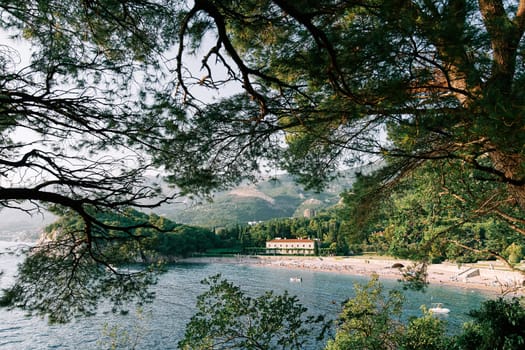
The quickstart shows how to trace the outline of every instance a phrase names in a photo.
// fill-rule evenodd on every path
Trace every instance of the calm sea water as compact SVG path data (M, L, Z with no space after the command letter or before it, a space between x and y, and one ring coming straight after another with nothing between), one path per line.
M128 340L138 339L137 349L177 349L177 342L183 337L185 326L195 310L196 297L207 289L199 282L206 277L219 273L228 280L240 286L251 295L258 295L270 289L278 293L287 290L292 294L297 295L301 302L314 314L321 313L335 319L340 311L341 303L346 299L353 296L353 283L358 282L367 282L366 278L324 272L294 271L264 267L221 264L184 264L171 266L168 272L162 276L156 288L157 297L154 303L150 305L139 315L132 309L128 315L117 315L106 313L74 321L65 325L48 325L45 320L25 316L20 310L8 311L0 308L0 350L15 349L101 349L108 348L109 340L103 337L105 327L117 327L119 334L129 333ZM426 293L408 292L404 312L405 317L421 315L420 305L428 305L432 302L444 302L452 311L446 318L450 330L459 329L460 325L468 319L467 312L478 307L481 302L491 296L476 291L439 287L430 287ZM0 242L0 269L5 272L0 278L0 287L6 287L12 280L11 275L15 273L17 263L23 258L12 253L12 243ZM290 277L300 273L303 283L290 283ZM382 281L387 288L400 288L396 281ZM321 349L323 344L311 344L310 349Z

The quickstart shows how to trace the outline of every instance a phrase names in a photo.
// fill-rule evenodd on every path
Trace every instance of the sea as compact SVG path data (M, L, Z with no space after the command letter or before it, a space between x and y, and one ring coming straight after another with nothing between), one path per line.
M0 307L0 350L47 349L70 349L74 350L93 349L177 349L177 344L184 334L186 325L195 312L197 296L207 290L206 286L200 283L204 278L221 273L222 277L239 286L250 296L258 296L269 290L279 293L287 292L296 296L312 315L323 314L329 319L335 320L340 312L344 301L354 295L354 283L367 283L369 278L331 272L301 271L270 267L217 263L213 264L176 264L169 266L168 271L161 276L158 284L154 286L156 294L154 302L138 310L131 306L128 314L115 314L102 310L98 315L77 319L67 324L51 325L43 318L27 316L22 310L8 310ZM450 333L457 332L463 323L469 320L468 311L479 307L480 303L494 296L480 291L440 286L431 286L424 292L405 291L406 300L403 311L405 321L412 316L420 316L422 305L429 307L432 302L441 302L452 311L443 317ZM24 243L0 242L0 288L5 288L13 282L17 266L23 259ZM396 280L381 280L386 290L402 288ZM313 341L305 349L322 349L325 343ZM291 282L290 277L301 277L302 282Z

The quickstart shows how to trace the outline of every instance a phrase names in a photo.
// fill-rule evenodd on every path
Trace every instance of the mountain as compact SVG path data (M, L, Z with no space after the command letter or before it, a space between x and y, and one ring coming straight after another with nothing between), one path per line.
M292 177L288 175L282 175L253 184L245 184L227 191L219 192L215 194L212 201L196 202L187 200L183 203L165 205L154 210L157 214L165 216L179 223L208 227L228 226L233 224L263 221L274 218L289 217L303 217L306 209L318 210L330 207L338 203L340 199L339 194L344 190L350 188L354 178L353 173L350 173L345 177L333 182L325 191L319 193L304 190L294 182Z
M281 175L263 180L255 184L244 184L230 190L216 193L211 201L197 201L182 197L180 202L163 205L150 211L159 215L163 215L177 223L211 228L236 224L269 220L273 218L292 217L303 217L307 210L319 210L333 206L339 202L341 192L351 187L355 176L353 171L349 171L345 176L334 181L322 192L306 191L296 184L290 175ZM0 240L34 241L38 238L44 227L56 220L55 216L43 210L40 214L29 215L23 211L0 207ZM151 178L152 183L159 180Z

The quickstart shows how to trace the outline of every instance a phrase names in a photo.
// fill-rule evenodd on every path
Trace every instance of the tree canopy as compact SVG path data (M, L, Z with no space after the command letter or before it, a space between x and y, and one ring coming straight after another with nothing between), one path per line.
M351 349L419 350L522 349L524 342L523 328L524 316L523 299L513 298L500 298L483 302L479 308L468 312L472 319L461 326L448 327L446 318L438 317L422 306L422 315L403 319L401 314L405 299L399 290L386 291L376 275L365 284L354 284L354 296L344 302L335 324L335 334L329 338L324 349L328 350ZM181 349L222 349L226 347L232 349L296 349L315 346L320 349L320 343L313 343L313 335L320 333L318 340L323 340L326 330L329 334L332 327L322 317L309 316L309 311L294 298L286 294L276 295L270 292L255 297L249 296L241 288L215 275L201 282L210 288L197 297L197 312L187 324L184 339L178 343Z
M291 296L286 292L281 295L274 294L271 290L257 297L248 296L240 287L236 286L224 279L219 274L203 280L202 283L209 286L209 290L197 297L197 311L186 326L184 338L178 343L179 349L245 349L249 350L264 349L301 349L307 346L318 345L313 339L323 340L328 324L321 315L315 316L307 313L307 308L302 305L296 296Z
M271 166L286 169L308 188L321 188L342 168L379 160L386 164L373 180L378 189L389 190L426 165L430 169L443 197L464 205L464 222L488 215L521 235L525 233L524 131L524 99L523 32L525 28L525 1L421 0L366 1L198 0L187 2L134 0L124 1L44 0L30 1L0 1L0 28L33 44L28 66L19 68L20 55L12 45L4 44L0 54L1 108L0 199L2 206L20 207L20 201L29 201L40 208L41 203L64 206L78 212L85 221L85 240L75 241L90 248L95 234L116 229L96 219L95 211L159 205L158 188L143 180L145 170L159 167L182 193L208 194L215 189L235 184Z
M140 25L124 15L113 16L118 3L106 2L99 17L94 14L101 9L92 8L90 2L27 1L0 1L2 33L12 35L14 40L1 42L0 51L0 208L9 207L24 210L34 216L46 208L61 216L73 210L81 219L83 224L71 228L71 232L58 242L35 248L24 266L19 270L19 282L26 287L32 280L35 287L23 290L26 300L16 304L54 314L53 319L62 320L62 311L68 309L72 301L83 297L87 302L76 311L89 314L100 296L108 296L117 300L148 297L149 293L139 286L153 282L150 274L117 274L113 276L102 273L110 262L99 254L99 242L136 239L135 232L140 227L153 227L148 221L133 221L130 225L102 220L100 214L110 211L124 215L129 207L144 208L154 207L174 196L159 197L160 187L143 176L152 163L145 151L158 146L159 127L163 122L155 112L149 96L140 94L141 87L153 84L155 74L145 75L147 57L160 42L151 38L155 24ZM131 13L160 12L160 6L140 2L135 4L129 3ZM46 278L55 282L58 289L43 291L44 285L37 286ZM105 17L119 23L129 34L119 33ZM50 267L57 267L62 273L55 274ZM11 292L6 299L17 300ZM24 49L24 43L30 43L31 49ZM147 66L154 72L154 66ZM86 284L94 288L84 288Z
M152 301L155 293L148 288L156 283L157 277L156 273L162 270L167 262L215 247L216 242L214 233L205 229L177 224L154 214L149 215L129 209L124 213L100 212L93 214L96 220L112 227L127 229L91 232L94 237L90 246L77 242L85 239L86 222L73 209L67 212L56 222L46 227L44 235L19 268L19 274L14 284L5 289L0 301L0 305L12 307L21 307L31 314L47 316L50 322L66 322L75 317L96 314L100 299L105 299L110 302L106 307L111 306L113 312L127 312L130 303L135 302L140 304Z
M176 70L182 101L196 109L182 125L184 142L175 142L182 157L171 158L167 168L184 169L170 178L182 186L196 174L214 184L231 181L261 166L261 158L292 173L306 186L317 188L333 177L341 167L379 160L386 164L374 177L374 188L387 192L408 177L420 174L422 169L430 173L440 201L447 201L457 209L442 212L461 217L450 222L455 227L482 217L494 219L520 234L524 234L523 110L523 32L525 25L525 4L521 1L303 1L292 3L281 1L197 1L181 17ZM220 89L237 80L245 91L214 103L199 104L192 91L198 91L192 83L212 89ZM203 77L199 80L184 60L184 53L196 47L201 50ZM184 168L192 154L199 154L190 168ZM226 77L215 72L218 64L227 70ZM375 195L371 190L365 202Z

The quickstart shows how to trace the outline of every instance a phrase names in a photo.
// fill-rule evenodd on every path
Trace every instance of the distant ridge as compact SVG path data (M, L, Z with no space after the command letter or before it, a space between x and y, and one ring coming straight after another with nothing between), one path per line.
M340 201L340 193L352 187L356 171L367 172L370 168L348 171L341 177L330 183L325 190L319 193L311 191L306 191L300 186L296 184L290 175L284 174L261 180L255 184L243 184L230 190L215 193L212 202L204 201L198 202L183 197L179 203L166 204L151 211L157 214L163 215L177 223L212 228L246 223L256 221L263 221L275 218L296 217L302 217L307 209L321 210L335 205ZM31 216L22 211L8 208L3 208L0 212L0 240L32 241L37 240L44 227L56 220L55 216L44 210L39 214Z
M202 202L165 205L153 210L179 223L213 228L256 221L263 221L275 218L296 217L302 217L306 209L320 210L336 205L340 199L340 193L350 188L355 178L354 172L348 172L345 176L329 184L326 190L322 192L306 191L296 184L291 176L285 174L260 181L255 184L244 184L228 191L219 192L214 195L212 202Z

